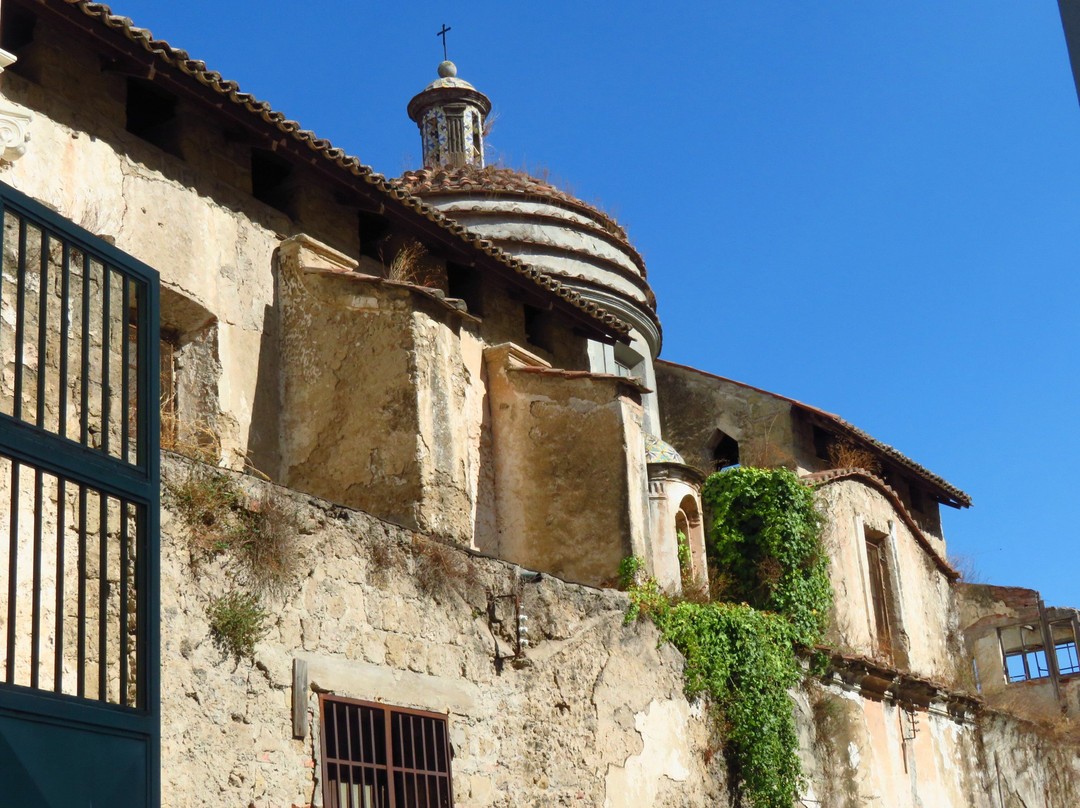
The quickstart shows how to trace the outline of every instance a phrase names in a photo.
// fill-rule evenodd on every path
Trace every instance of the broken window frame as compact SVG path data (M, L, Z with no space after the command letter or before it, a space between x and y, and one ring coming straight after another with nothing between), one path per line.
M998 636L1002 657L1004 678L1008 684L1046 679L1051 677L1050 664L1041 630L1037 625L1019 623L998 628ZM1016 641L1010 642L1007 635L1011 631L1016 631ZM1014 661L1019 663L1019 668L1009 664Z
M446 715L320 693L320 719L324 806L331 808L453 808L451 763L453 754L449 739L448 719ZM348 730L343 750L339 738L342 726Z
M1049 627L1059 676L1068 676L1080 674L1080 651L1078 651L1077 638L1073 622L1069 619L1049 621Z

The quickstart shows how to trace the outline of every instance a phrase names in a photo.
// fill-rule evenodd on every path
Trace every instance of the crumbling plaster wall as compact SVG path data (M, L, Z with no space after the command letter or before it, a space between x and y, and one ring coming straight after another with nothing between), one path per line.
M313 176L296 183L299 222L251 196L251 142L229 131L213 115L181 98L177 106L176 141L183 158L165 151L126 131L126 75L102 70L101 57L42 18L35 28L33 82L10 68L3 75L2 104L31 115L29 149L21 159L0 169L0 178L159 271L164 288L193 301L216 319L216 351L222 372L214 378L216 411L202 414L219 435L225 460L238 466L251 448L259 456L273 456L274 450L248 444L273 441L276 436L261 433L252 411L264 373L275 364L274 347L263 335L274 331L272 253L283 236L304 230L342 250L359 251L355 208L335 202L326 186Z
M621 558L634 553L646 559L653 557L646 534L647 486L639 392L633 383L619 377L571 373L523 363L521 351L513 346L496 346L485 350L496 492L497 536L484 545L500 557L575 581L594 585L614 578Z
M280 255L282 322L281 361L282 370L281 479L285 484L466 544L472 543L479 460L479 437L482 412L481 349L475 321L403 284L390 284L351 272L310 267L312 251L300 249L296 242L284 246Z
M950 583L880 491L858 480L846 479L819 486L818 493L828 520L823 539L831 560L830 577L836 596L828 641L849 653L884 658L915 674L948 683L958 682L963 665L956 610ZM864 533L866 528L886 535L887 576L885 588L892 648L881 648L876 633L874 605L872 601Z
M712 806L725 800L723 764L718 754L708 765L702 751L710 748L710 720L700 703L688 703L682 692L682 657L669 646L658 647L657 633L649 622L623 623L627 600L621 593L572 585L546 575L537 583L520 583L511 564L456 551L433 590L417 585L428 540L366 515L244 477L242 484L263 498L272 490L299 514L298 576L280 599L270 602L271 626L251 661L236 662L217 649L208 634L207 604L230 587L230 567L222 560L204 564L196 575L189 564L185 526L172 508L168 487L187 478L190 463L166 456L162 552L163 723L162 764L164 804L173 808L249 805L262 807L322 804L317 690L449 714L456 807L575 805L614 808L637 806ZM496 636L505 650L505 630L488 622L489 595L509 594L519 585L532 640L523 660L496 662ZM292 668L295 657L308 663L311 688L302 694L310 720L305 738L292 738Z
M984 710L977 713L949 711L940 701L918 707L889 698L870 698L838 680L834 682L813 681L795 694L803 765L809 781L805 804L818 804L825 808L859 808L870 805L892 808L950 807L981 808L1015 808L1037 806L1048 808L1072 808L1080 781L1080 749L1075 744L1008 714Z

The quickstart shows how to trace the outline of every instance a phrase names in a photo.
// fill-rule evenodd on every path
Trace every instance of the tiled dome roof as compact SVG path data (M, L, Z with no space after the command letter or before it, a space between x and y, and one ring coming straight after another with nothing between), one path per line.
M584 213L599 224L603 229L628 246L629 240L624 229L607 214L543 180L511 168L489 166L481 168L467 165L454 168L425 168L407 172L392 182L418 196L427 197L444 193L481 192L497 195L518 195L541 199Z
M669 444L658 437L644 432L646 463L676 463L685 465L685 461L676 449Z

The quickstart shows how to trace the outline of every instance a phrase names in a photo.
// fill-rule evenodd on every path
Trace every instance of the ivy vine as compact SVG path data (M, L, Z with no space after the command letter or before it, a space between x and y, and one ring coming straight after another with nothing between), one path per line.
M732 787L755 808L789 808L798 794L802 780L794 718L787 692L801 677L795 646L812 646L822 637L833 598L820 537L824 521L816 506L813 492L788 470L741 467L711 475L703 491L703 500L713 515L710 538L712 572L726 583L711 602L693 602L668 596L654 579L643 576L644 563L634 557L625 561L620 571L631 598L628 621L645 614L655 621L664 639L673 643L686 657L685 690L689 697L708 692L724 740Z

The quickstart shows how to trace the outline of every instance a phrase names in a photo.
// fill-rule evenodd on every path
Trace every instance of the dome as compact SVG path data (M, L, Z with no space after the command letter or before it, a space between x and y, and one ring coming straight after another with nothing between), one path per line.
M669 444L661 439L649 433L644 433L646 463L674 463L686 465L684 460L677 450Z
M443 213L522 260L555 277L625 321L643 336L653 357L660 351L660 330L655 297L647 281L644 260L630 242L625 231L612 217L545 181L510 168L467 166L428 168L407 172L395 182L439 209Z

